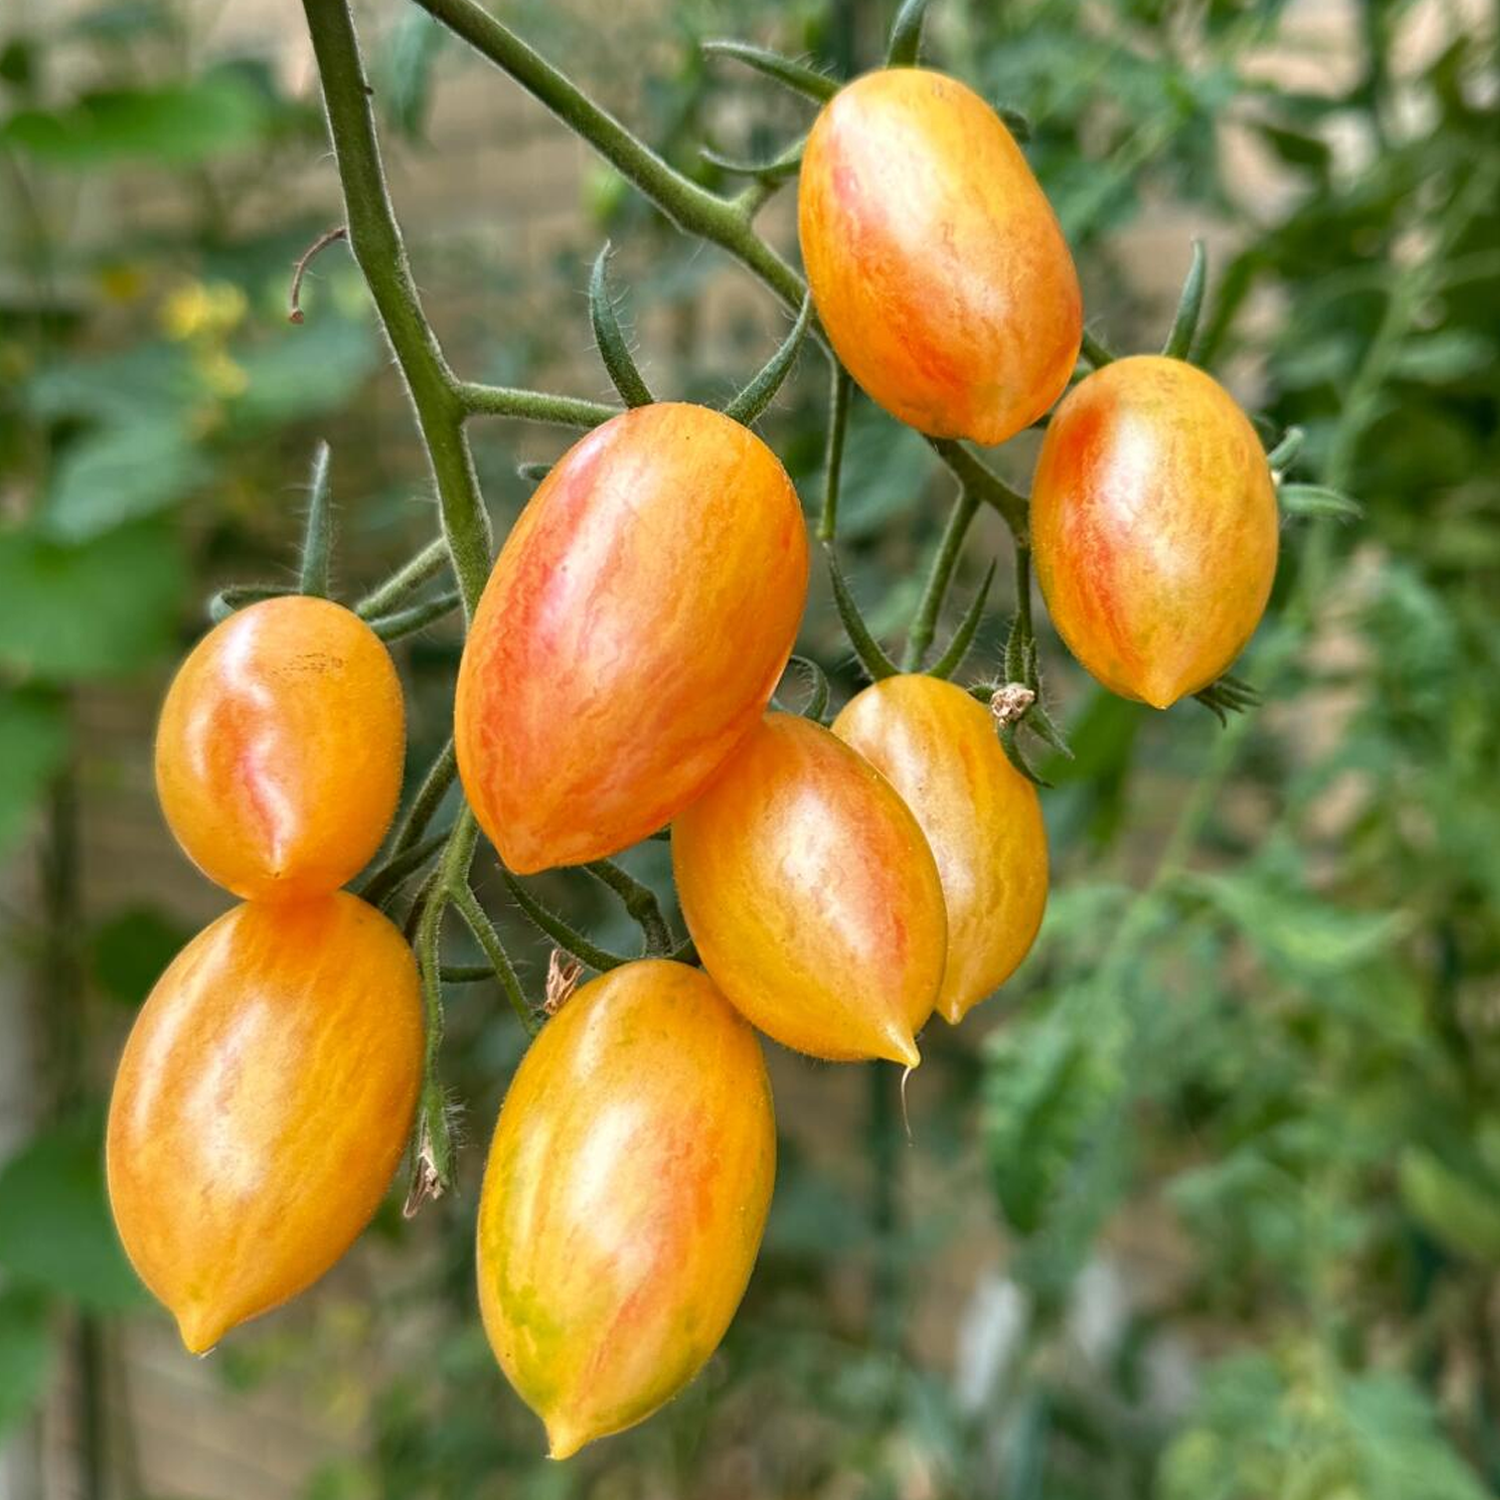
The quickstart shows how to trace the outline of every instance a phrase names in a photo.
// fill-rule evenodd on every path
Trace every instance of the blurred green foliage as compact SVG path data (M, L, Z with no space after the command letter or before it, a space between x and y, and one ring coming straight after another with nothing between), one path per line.
M1224 730L1192 703L1160 716L1097 691L1049 640L1044 661L1078 758L1046 767L1057 883L1042 941L1018 979L959 1033L930 1036L912 1150L900 1141L890 1078L872 1069L865 1124L830 1157L801 1148L820 1122L790 1121L767 1246L740 1318L710 1370L662 1416L562 1467L541 1463L534 1422L503 1389L472 1308L471 1195L405 1226L388 1210L374 1233L400 1241L379 1300L352 1324L315 1305L222 1351L230 1385L343 1370L362 1387L370 1446L320 1473L309 1497L846 1496L1028 1500L1474 1500L1500 1488L1500 610L1500 163L1493 2L1457 20L1422 6L1364 0L1353 17L1262 2L936 0L927 53L1030 121L1029 153L1080 257L1093 323L1120 349L1159 345L1169 313L1136 276L1155 226L1208 222L1224 245L1196 355L1257 391L1268 437L1306 430L1296 476L1358 495L1363 521L1290 520L1274 608L1245 662L1269 704ZM300 476L316 434L330 436L347 541L394 561L430 527L415 448L370 434L405 417L391 396L361 288L341 249L320 259L303 328L285 325L287 266L332 214L315 221L279 211L280 181L326 149L314 98L287 92L270 60L204 49L192 5L102 4L0 38L0 811L0 854L17 848L68 765L74 695L160 668L200 628L197 601L228 577L287 576ZM442 241L442 224L406 224L440 297L482 287L506 318L464 319L455 358L476 377L519 382L558 367L581 393L586 266L608 236L635 316L653 319L647 374L657 391L720 399L760 362L781 327L750 310L706 329L703 290L724 269L598 168L585 183L592 238L539 265ZM525 0L506 17L705 183L728 182L698 148L766 160L807 126L808 108L695 48L703 35L747 35L847 72L875 60L888 13L868 0L695 0L593 26L588 11ZM56 1331L134 1299L103 1219L95 1143L110 1057L70 1061L59 1047L51 1122L0 1171L0 1430L26 1413L54 1367ZM841 527L851 584L887 638L905 627L942 520L945 480L923 443L855 398ZM179 920L136 906L82 929L65 880L46 879L39 922L15 927L45 994L49 954L76 953L66 1025L109 1036L108 1008L137 1003L181 935ZM440 89L476 65L415 11L371 10L372 66L389 147L440 173L427 122ZM982 1193L1007 1249L968 1295L955 1357L919 1350L910 1318L933 1260L973 1229L973 1198L934 1207L920 1191L936 1175ZM469 1172L522 1040L488 990L471 986L450 1001L447 1076L472 1115ZM823 394L813 359L767 424L811 508L820 482ZM441 631L404 647L419 764L441 741L455 642ZM500 425L483 434L477 459L501 526L525 497L516 458L548 458L566 442ZM177 194L172 216L122 214L107 244L92 239L81 203L100 184ZM587 881L558 873L534 886L613 946L629 942L624 920ZM814 603L803 643L847 695L857 681L826 600ZM977 528L954 597L967 600L1003 537ZM998 598L970 674L995 670L1011 600ZM645 844L628 863L665 888L665 849ZM545 951L506 908L505 931L537 970ZM1026 442L995 460L1024 484Z

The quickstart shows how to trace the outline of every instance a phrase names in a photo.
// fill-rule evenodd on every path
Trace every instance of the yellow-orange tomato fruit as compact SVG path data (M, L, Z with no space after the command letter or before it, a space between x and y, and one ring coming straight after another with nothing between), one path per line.
M856 749L888 779L915 815L933 852L942 885L948 920L947 962L936 1009L953 1025L1011 975L1032 946L1045 909L1048 875L1046 832L1036 787L1012 767L1001 748L991 714L967 692L951 683L919 673L880 680L857 695L834 720L832 731Z
M116 1076L106 1136L109 1196L121 1240L139 1276L176 1317L183 1342L194 1354L208 1350L230 1329L300 1293L339 1259L373 1215L403 1154L420 1080L423 1043L419 982L411 953L398 930L371 906L343 892L295 903L242 903L214 922L185 947L159 980L134 1025Z
M671 961L643 960L624 965L582 987L546 1026L514 1075L490 1149L478 1213L478 1282L483 1323L504 1373L546 1426L553 1458L565 1458L587 1443L642 1421L686 1385L714 1351L740 1302L760 1244L775 1173L775 1132L771 1096L759 1041L701 971Z
M1252 424L1215 380L1185 362L1155 355L1115 360L1085 378L1054 413L1039 456L1031 498L1033 549L1038 578L1054 624L1076 658L1110 690L1161 709L1213 682L1231 665L1253 633L1264 611L1277 567L1279 517L1272 474Z
M806 144L800 176L799 227L803 259L819 318L847 371L876 402L903 421L930 435L999 443L1037 420L1063 391L1076 362L1082 335L1082 302L1075 269L1056 217L1005 124L983 99L953 78L922 69L898 68L869 73L841 90L822 110Z
M400 684L390 654L371 628L350 611L325 599L291 595L258 602L234 614L210 631L182 664L167 694L156 733L155 764L158 795L166 819L184 851L209 878L241 897L280 900L327 894L351 879L378 850L398 803L403 768L404 716Z
M672 838L674 872L684 914L703 964L727 997L758 1027L788 1047L833 1061L886 1058L914 1067L920 1060L914 1037L933 1011L944 969L947 923L937 867L917 820L887 780L864 758L827 730L803 718L773 712L747 737L707 793L674 820Z
M779 461L753 433L720 413L694 405L661 402L624 412L580 440L549 473L522 514L495 564L466 645L457 685L455 739L459 769L470 805L507 866L522 873L607 856L657 830L700 791L764 708L791 651L805 601L808 567L806 533L799 501Z

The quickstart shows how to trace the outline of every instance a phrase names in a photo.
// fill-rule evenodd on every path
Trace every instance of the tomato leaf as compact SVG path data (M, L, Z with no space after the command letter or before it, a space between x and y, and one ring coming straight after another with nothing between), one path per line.
M383 104L385 117L392 127L409 141L424 142L429 109L434 65L447 33L430 15L414 7L402 14L393 26L386 42L382 69L385 85L378 95Z
M49 680L110 677L134 671L164 655L173 643L175 626L187 581L180 540L170 528L151 521L122 527L79 546L65 546L25 528L0 535L0 595L7 603L0 615L0 665L20 674Z
M1184 888L1208 899L1271 966L1295 981L1316 981L1347 972L1378 957L1412 925L1411 915L1397 911L1360 911L1334 904L1308 889L1288 863L1289 853L1275 844L1254 863L1225 874L1197 872L1183 878Z
M95 928L88 941L91 975L103 992L124 1005L135 1007L144 1001L161 973L193 934L154 905L133 905L123 908Z
M39 521L48 534L64 541L85 541L122 524L166 509L205 481L210 467L180 418L171 418L106 426L71 443L58 462Z
M92 170L140 159L179 166L210 159L257 143L266 131L269 113L266 102L244 78L227 68L190 81L140 89L116 89L87 94L59 110L21 110L0 126L0 141L52 167Z
M37 1135L0 1168L0 1267L98 1311L126 1308L141 1304L144 1294L121 1250L108 1212L104 1180L102 1128L99 1121L82 1119L54 1126Z

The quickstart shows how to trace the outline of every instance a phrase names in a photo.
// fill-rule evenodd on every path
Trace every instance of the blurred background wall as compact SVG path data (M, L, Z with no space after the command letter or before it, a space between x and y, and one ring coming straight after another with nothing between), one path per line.
M1261 651L1279 665L1255 724L1224 730L1192 703L1161 719L1098 693L1054 648L1047 665L1079 758L1045 768L1058 885L1042 946L1013 986L932 1048L912 1086L908 1145L887 1075L772 1056L783 1160L768 1248L726 1351L665 1417L564 1467L542 1464L537 1433L494 1371L472 1307L469 1239L481 1152L520 1042L491 992L452 996L447 1071L466 1109L465 1192L403 1225L393 1205L325 1285L195 1362L123 1268L105 1218L97 1164L102 1103L131 1013L174 948L224 904L175 851L154 807L148 751L155 706L215 587L290 574L313 441L332 443L341 582L354 595L432 533L432 502L404 402L345 249L326 250L307 277L302 327L286 321L290 264L340 214L300 9L288 0L12 0L0 21L0 679L0 1492L9 1500L335 1500L358 1496L1080 1496L1470 1500L1496 1491L1499 1439L1500 1073L1500 813L1495 790L1500 540L1496 453L1500 166L1492 5L1298 0L1291 4L935 0L927 53L1032 121L1031 156L1079 255L1092 326L1120 349L1160 343L1197 234L1215 266L1203 349L1272 431L1307 429L1303 477L1357 493L1368 514L1356 528L1296 525ZM466 374L605 398L582 295L592 255L611 237L641 359L656 390L721 400L763 359L787 319L719 254L680 239L530 99L396 0L359 5L394 191L434 325ZM751 36L849 73L876 60L890 8L872 0L519 2L496 9L681 165L720 185L698 146L765 159L807 126L807 107L696 51L700 36ZM948 499L921 443L858 403L845 478L845 564L880 631L907 620ZM458 637L441 625L402 648L417 767L442 743ZM555 458L568 436L501 422L480 430L477 457L498 527L525 502L517 462ZM811 507L820 485L821 370L810 356L767 427ZM630 933L595 891L554 875L536 889L622 948ZM802 649L857 686L825 598L815 595ZM491 899L538 989L547 951L495 890ZM997 592L970 675L994 672L1014 595ZM966 556L961 598L1005 541L984 517ZM995 459L1022 486L1034 451L1024 436ZM660 847L642 848L632 867L667 887ZM790 193L762 221L790 244Z

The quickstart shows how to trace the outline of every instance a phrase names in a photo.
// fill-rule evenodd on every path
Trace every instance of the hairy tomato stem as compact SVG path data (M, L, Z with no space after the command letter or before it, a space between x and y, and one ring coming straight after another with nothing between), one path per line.
M471 617L489 574L491 541L489 524L462 425L465 412L458 383L425 316L388 191L370 101L371 94L347 0L304 0L345 206L350 245L375 302L380 321L406 383L437 488L444 527L467 615Z

